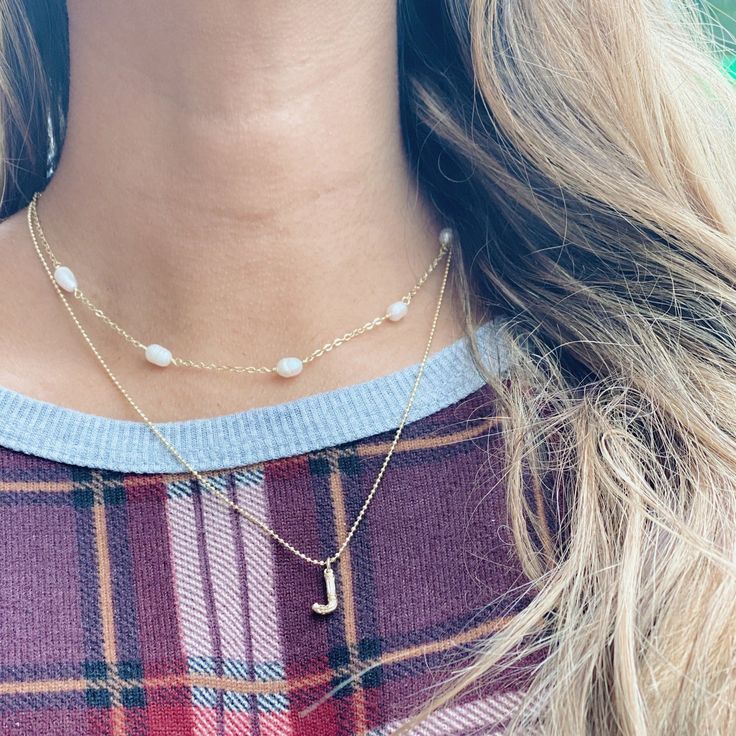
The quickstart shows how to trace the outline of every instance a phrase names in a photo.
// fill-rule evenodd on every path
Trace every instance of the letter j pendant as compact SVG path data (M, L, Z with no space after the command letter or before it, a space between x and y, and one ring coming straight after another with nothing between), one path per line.
M326 590L327 600L326 604L318 603L314 603L312 607L315 612L322 615L326 615L335 611L337 607L337 601L336 586L334 572L329 562L324 568L324 578Z

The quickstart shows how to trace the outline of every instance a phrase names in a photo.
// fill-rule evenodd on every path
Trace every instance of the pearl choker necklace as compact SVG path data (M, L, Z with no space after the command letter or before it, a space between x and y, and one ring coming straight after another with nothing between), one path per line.
M46 238L38 216L37 205L40 193L36 192L29 205L29 220L37 232L42 246L50 261L54 280L60 288L71 294L95 316L134 347L142 351L147 361L162 368L172 365L176 367L243 374L276 374L284 378L299 376L305 366L351 340L372 330L386 322L398 322L406 316L412 300L442 260L448 255L455 240L454 231L448 227L441 229L438 239L440 244L439 252L409 292L388 306L384 314L323 345L304 357L282 357L273 366L233 365L192 360L174 356L169 349L158 343L147 344L137 339L113 320L80 289L77 278L72 270L57 259Z

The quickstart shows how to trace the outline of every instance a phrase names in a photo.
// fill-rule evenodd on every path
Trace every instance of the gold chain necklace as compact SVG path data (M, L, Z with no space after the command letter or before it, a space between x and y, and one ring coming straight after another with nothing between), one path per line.
M50 281L81 336L113 384L140 418L174 458L205 488L218 500L239 514L288 551L307 563L322 567L326 592L326 603L314 603L312 607L316 613L324 615L331 613L337 608L337 597L333 566L338 561L353 538L364 517L371 502L375 496L403 432L416 396L420 382L426 367L436 330L450 271L452 255L448 247L446 264L426 346L407 402L398 427L372 487L344 539L331 556L321 559L309 556L290 543L261 519L230 499L230 497L190 464L151 421L115 375L91 339L54 276L54 272L44 256L34 227L33 204L37 199L36 194L27 210L27 219L30 236L37 255Z
M97 318L131 345L144 353L146 360L160 367L172 365L176 367L243 374L276 374L285 378L295 377L301 373L304 367L351 340L372 330L387 322L398 322L407 315L410 303L448 252L454 238L454 231L450 228L443 228L439 234L440 250L409 292L388 306L385 313L314 350L303 358L293 357L282 357L274 366L236 365L191 360L174 356L169 349L157 343L146 344L132 335L111 318L80 289L74 272L57 258L46 238L38 216L37 205L41 194L36 192L29 206L29 214L45 252L51 262L54 279L61 288L71 294Z

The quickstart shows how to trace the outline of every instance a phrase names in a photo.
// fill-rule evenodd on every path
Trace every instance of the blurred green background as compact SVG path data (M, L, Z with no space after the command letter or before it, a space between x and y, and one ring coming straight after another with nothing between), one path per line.
M702 4L709 6L710 12L716 19L727 31L723 34L723 38L729 44L730 51L724 61L734 77L736 78L736 0L710 0Z

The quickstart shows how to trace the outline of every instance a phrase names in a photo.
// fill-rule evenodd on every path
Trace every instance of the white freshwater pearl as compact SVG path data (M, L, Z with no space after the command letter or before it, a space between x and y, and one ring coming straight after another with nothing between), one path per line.
M446 247L450 245L454 242L455 234L453 228L446 227L441 230L439 234L439 241L441 245Z
M54 272L54 279L58 286L68 292L74 292L78 286L78 282L75 275L71 269L63 265L57 267Z
M151 363L160 367L166 367L170 365L172 361L172 354L169 350L162 346L157 344L151 344L146 347L145 354L146 359Z
M393 303L387 308L386 315L390 321L396 322L404 318L408 312L408 305L402 301L398 301Z
M293 357L286 357L279 360L276 366L276 371L279 376L286 378L294 377L300 374L303 369L303 362L299 358Z

